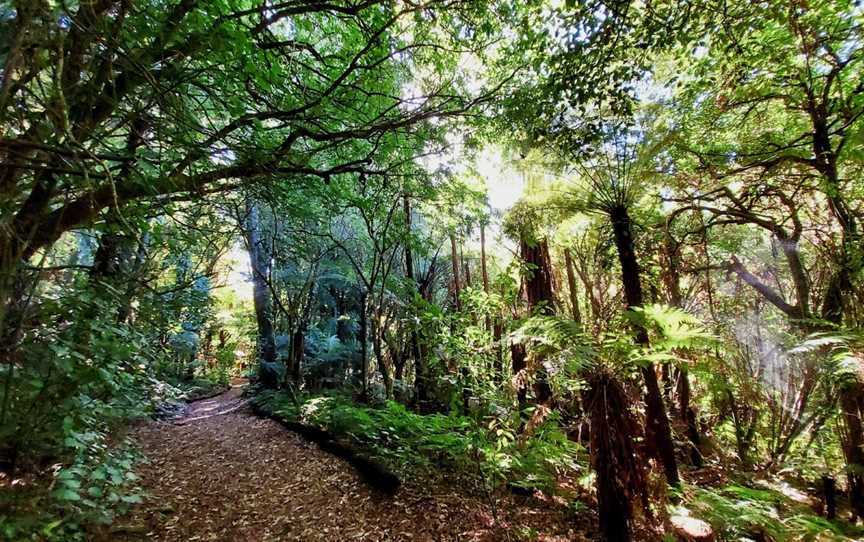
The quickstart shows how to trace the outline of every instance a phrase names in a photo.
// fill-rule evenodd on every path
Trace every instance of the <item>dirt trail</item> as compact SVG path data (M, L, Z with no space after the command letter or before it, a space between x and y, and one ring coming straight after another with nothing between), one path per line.
M173 541L240 541L459 540L507 540L503 530L495 528L487 505L454 492L408 483L393 497L380 495L368 488L350 466L270 420L255 417L241 399L239 385L218 397L194 403L183 418L170 422L151 422L134 429L133 434L148 461L138 470L149 498L123 523L132 529L116 531L114 539ZM573 540L574 535L561 520L561 514L549 511L547 506L511 507L503 512L512 525L538 525L546 531L558 531L557 535L541 536L538 540Z

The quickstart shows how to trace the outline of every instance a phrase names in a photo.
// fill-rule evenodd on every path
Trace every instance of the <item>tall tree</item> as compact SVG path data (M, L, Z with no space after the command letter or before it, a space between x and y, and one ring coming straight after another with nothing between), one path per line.
M273 306L271 292L268 282L271 273L272 259L266 240L261 234L261 223L258 204L251 199L247 204L245 220L243 226L243 231L250 260L250 266L252 271L253 299L257 328L257 348L260 356L259 371L259 378L264 386L270 388L277 388L279 383L279 362L276 349L273 320Z
M554 303L551 260L546 235L541 231L542 223L537 215L537 210L527 200L516 204L511 210L505 223L505 231L519 243L519 254L522 278L521 289L524 291L528 318L536 316L554 316ZM526 355L531 361L530 373L533 379L534 398L537 405L545 408L535 409L535 417L531 425L535 425L553 405L554 399L548 376L544 356L530 351L529 347ZM514 375L516 375L516 358L521 356L521 352L514 352Z
M575 322L580 323L582 322L582 318L579 303L579 299L575 275L573 260L569 248L564 249L565 264L569 295L570 299L572 315Z
M460 299L461 287L459 258L457 248L456 234L452 231L450 234L451 260L452 276L453 304L458 311L461 306Z
M415 394L417 403L421 405L429 401L429 385L425 362L422 356L417 329L412 321L410 334L411 352L414 361L415 375ZM404 244L405 262L405 276L409 283L409 287L412 294L419 294L417 282L415 278L412 248L412 211L409 195L405 194L403 198L403 208L406 232Z
M433 27L453 24L459 6L432 3L397 5L379 1L359 2L279 4L265 10L258 6L184 0L131 4L118 0L96 0L53 7L53 3L20 1L3 16L0 92L2 228L0 239L0 304L6 306L20 262L49 247L67 230L97 222L104 210L139 202L158 206L169 201L188 200L254 183L279 184L289 176L329 179L335 176L384 171L393 166L380 152L392 136L425 139L416 127L432 118L460 115L489 96L464 97L455 80L433 72L450 69L445 42L463 40L451 32L437 32ZM428 65L428 77L416 77L417 97L402 94L408 66ZM435 12L450 20L420 15ZM423 51L437 51L427 58Z
M619 263L626 304L629 309L642 307L644 302L639 262L636 255L633 234L633 223L629 209L634 203L637 192L639 172L633 170L637 164L632 135L613 130L608 142L598 150L595 158L579 163L578 170L590 188L587 201L583 203L585 209L602 213L610 219ZM667 482L674 487L680 485L672 431L654 365L651 361L639 367L645 385L646 419L646 434L649 445L656 453L663 465ZM635 325L635 343L647 349L650 343L647 330L640 324Z

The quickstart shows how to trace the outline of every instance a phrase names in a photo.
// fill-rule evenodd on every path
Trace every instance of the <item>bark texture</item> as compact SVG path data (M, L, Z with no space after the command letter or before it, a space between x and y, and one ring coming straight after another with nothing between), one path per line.
M257 326L257 343L259 358L259 379L266 388L278 388L279 377L278 364L273 322L271 293L267 281L270 271L270 256L266 246L261 237L261 227L258 206L253 202L248 205L245 229L246 242L250 257L250 264L252 269L253 291L253 301Z
M667 482L674 487L680 485L676 458L670 425L655 369L653 364L640 368L646 388L646 440L649 450L656 453L663 465ZM628 308L641 307L643 303L643 296L640 277L640 270L635 253L631 221L627 208L623 206L617 206L610 213L619 260L622 272L622 281ZM641 326L636 329L636 343L642 346L649 346L649 338L646 330Z
M637 496L646 502L646 487L644 473L636 457L633 442L636 426L628 408L628 399L622 385L608 372L602 370L587 376L587 387L582 397L590 416L590 439L591 465L597 477L596 483L600 531L606 542L628 542L632 539L633 502Z

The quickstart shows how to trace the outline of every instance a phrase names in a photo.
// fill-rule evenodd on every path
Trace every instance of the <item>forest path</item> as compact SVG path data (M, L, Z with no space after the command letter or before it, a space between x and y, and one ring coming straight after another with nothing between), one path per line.
M132 435L148 461L137 470L147 495L145 502L119 524L128 526L116 529L112 540L205 541L363 541L500 540L505 539L501 530L492 528L489 506L442 488L404 486L396 496L385 496L372 491L350 466L271 420L255 417L248 406L241 402L239 385L221 395L194 403L183 418L170 422L153 421L134 428ZM547 514L533 510L517 511L512 524L538 523L549 525ZM542 539L546 540L568 540L567 536Z

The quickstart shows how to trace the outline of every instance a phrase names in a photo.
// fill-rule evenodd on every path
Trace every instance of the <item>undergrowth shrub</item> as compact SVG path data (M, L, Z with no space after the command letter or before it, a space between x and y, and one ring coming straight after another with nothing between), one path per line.
M116 306L110 297L86 290L55 300L47 299L42 307L47 325L34 325L24 334L18 361L1 366L0 452L4 474L0 488L0 533L8 540L84 540L86 526L106 523L139 498L134 487L134 453L127 442L117 436L128 421L151 414L156 403L178 397L178 390L154 377L151 370L161 354L150 337L130 326L116 322Z
M496 486L507 483L533 489L553 490L556 477L563 472L573 472L580 469L577 459L581 451L580 446L570 440L557 424L557 416L553 415L528 438L519 438L510 420L491 417L481 420L454 413L421 415L408 410L404 405L390 401L378 408L358 405L341 395L317 396L300 396L296 404L287 394L269 391L256 395L255 402L258 407L281 418L323 428L340 438L346 439L396 468L406 472L426 471L431 472L446 466L453 475L481 475L485 482Z
M780 492L772 489L752 488L734 484L715 489L694 488L689 506L698 516L711 524L719 540L770 540L776 542L823 541L843 541L860 537L864 532L844 522L831 521L817 515L805 504L797 502Z
M0 533L6 540L33 540L66 541L88 540L92 529L113 523L114 518L129 511L130 507L142 501L142 494L137 484L138 479L133 470L139 456L128 440L112 443L105 432L92 431L74 435L80 449L69 464L58 463L48 468L46 479L38 480L33 488L13 488L14 493L4 493L0 501L3 509L10 509L10 514L0 514Z

